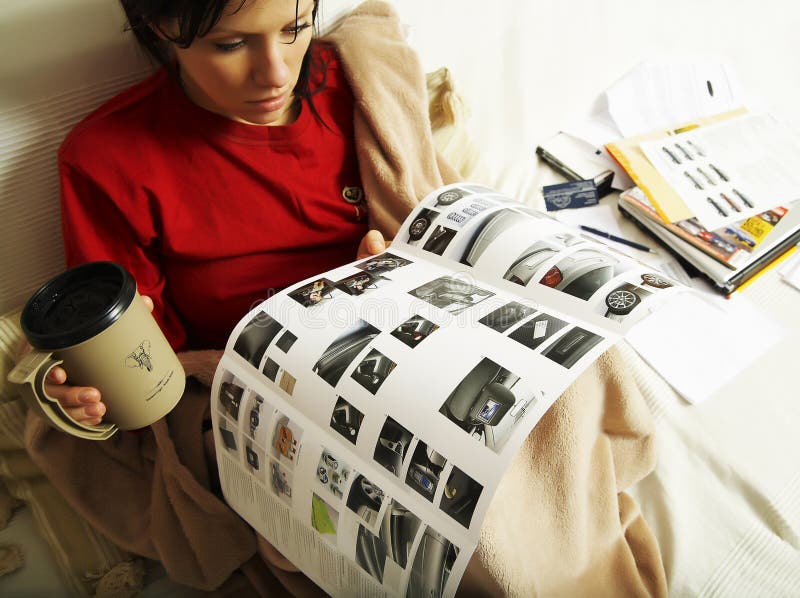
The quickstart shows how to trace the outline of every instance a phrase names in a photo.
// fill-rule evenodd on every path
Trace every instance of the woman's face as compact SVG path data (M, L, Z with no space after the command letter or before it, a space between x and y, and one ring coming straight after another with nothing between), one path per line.
M291 123L297 115L293 92L299 76L303 59L311 41L313 0L247 0L240 10L233 12L240 2L233 2L217 24L207 35L198 38L187 48L175 48L182 83L190 99L203 108L237 121L261 125L279 125Z

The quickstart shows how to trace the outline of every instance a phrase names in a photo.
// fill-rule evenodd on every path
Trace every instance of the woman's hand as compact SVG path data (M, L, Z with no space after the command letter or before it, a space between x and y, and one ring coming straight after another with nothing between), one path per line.
M67 373L61 366L56 366L48 372L45 388L47 394L58 401L72 419L86 425L98 425L106 411L106 407L102 401L101 393L98 389L91 387L79 387L65 384L67 377ZM142 295L142 298L150 311L153 311L153 303L150 297Z
M370 256L379 254L387 249L390 243L391 242L386 242L380 231L372 229L363 237L358 248L356 259L362 259Z

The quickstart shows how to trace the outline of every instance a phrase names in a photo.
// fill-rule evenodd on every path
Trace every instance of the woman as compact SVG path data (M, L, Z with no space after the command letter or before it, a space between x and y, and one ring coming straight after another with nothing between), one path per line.
M110 101L76 127L61 147L62 217L68 267L96 259L121 262L136 277L140 293L152 299L155 316L175 349L221 349L233 327L249 308L289 284L347 262L359 257L386 247L378 231L367 236L366 212L353 137L353 98L333 48L312 42L312 27L318 11L318 0L229 0L157 2L122 0L130 25L141 44L164 69ZM66 373L58 367L51 372L49 392L65 406L74 419L91 425L99 423L106 409L97 389L62 386Z

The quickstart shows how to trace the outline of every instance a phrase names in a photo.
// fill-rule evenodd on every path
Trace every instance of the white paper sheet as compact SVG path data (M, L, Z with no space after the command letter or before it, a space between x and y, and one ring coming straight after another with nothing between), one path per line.
M745 104L738 79L732 68L715 58L696 55L658 57L640 64L607 90L609 113L624 137L634 136L695 119L732 110Z
M712 298L693 292L685 292L664 305L656 312L630 329L626 337L630 345L683 397L690 403L699 403L713 396L785 336L786 331L774 320L755 308L752 303L742 296L735 296L729 300Z

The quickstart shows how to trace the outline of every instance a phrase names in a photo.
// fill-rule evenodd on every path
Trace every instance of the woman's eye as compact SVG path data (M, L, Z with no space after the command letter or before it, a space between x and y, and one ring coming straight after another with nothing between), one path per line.
M296 23L298 24L283 29L283 33L292 38L292 42L297 37L300 32L311 27L311 23Z
M244 40L237 40L239 41L223 43L224 42L218 42L214 44L217 49L223 52L230 52L235 50L244 45Z

